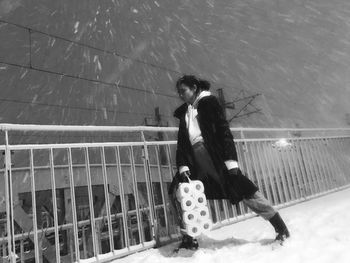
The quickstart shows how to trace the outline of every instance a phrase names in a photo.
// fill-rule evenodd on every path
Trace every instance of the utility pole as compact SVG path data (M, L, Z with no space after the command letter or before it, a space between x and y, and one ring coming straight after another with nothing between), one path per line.
M233 109L231 110L235 109L235 106L233 102L229 102L227 103L225 99L223 90L224 89L221 88L217 89L219 102L222 107L223 107L224 111L225 118L227 117L226 114L226 109Z
M247 96L242 98L238 98L232 101L228 102L225 99L224 93L222 88L219 88L218 90L217 88L219 104L220 103L224 110L225 117L227 120L227 114L226 110L228 109L232 111L236 109L237 102L249 100L240 108L236 110L239 110L233 116L228 119L228 122L230 122L234 119L239 117L248 116L254 113L260 112L262 110L257 108L252 104L252 103L255 98L261 95L260 93L255 94L250 96ZM240 113L242 112L248 108L249 106L254 108L254 110L252 110L246 113L242 114Z
M144 121L146 126L164 127L168 127L169 126L168 122L163 122L161 116L159 107L156 107L154 111L154 119L152 119L145 117ZM167 164L167 158L166 153L165 146L159 146L159 152L160 160L161 164ZM158 141L163 141L164 139L164 133L160 131L157 132L157 137L155 137L155 140Z

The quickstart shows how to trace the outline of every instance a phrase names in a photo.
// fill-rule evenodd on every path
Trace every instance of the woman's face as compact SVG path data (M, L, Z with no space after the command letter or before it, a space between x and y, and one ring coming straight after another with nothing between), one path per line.
M195 100L196 99L196 95L197 87L191 88L186 85L182 84L178 89L178 92L180 97L184 102L192 104Z

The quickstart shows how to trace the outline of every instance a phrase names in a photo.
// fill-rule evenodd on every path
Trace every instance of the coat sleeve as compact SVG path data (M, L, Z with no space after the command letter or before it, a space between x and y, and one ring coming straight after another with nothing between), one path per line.
M225 117L224 111L218 100L214 97L212 98L210 102L211 107L210 111L211 113L212 121L214 122L216 131L217 138L223 151L223 156L224 160L231 160L238 161L236 148L235 146L233 137L229 127L229 125Z
M178 170L181 166L189 166L189 164L187 158L186 143L186 135L185 137L186 128L183 122L184 121L180 121L180 125L179 126L177 143L176 158L176 165Z

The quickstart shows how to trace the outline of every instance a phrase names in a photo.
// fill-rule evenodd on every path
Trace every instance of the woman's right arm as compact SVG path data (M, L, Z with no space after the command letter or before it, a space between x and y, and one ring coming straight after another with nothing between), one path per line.
M186 132L186 128L181 127L181 122L180 124L178 134L177 146L176 153L176 164L178 171L174 177L172 181L168 190L168 194L174 197L173 195L175 192L180 182L188 182L188 178L190 175L190 171L188 166L188 162L186 156L186 138L184 132Z
M189 171L189 166L187 157L188 153L186 149L186 128L183 120L181 120L180 123L179 127L177 143L176 158L176 165L180 174L186 171Z

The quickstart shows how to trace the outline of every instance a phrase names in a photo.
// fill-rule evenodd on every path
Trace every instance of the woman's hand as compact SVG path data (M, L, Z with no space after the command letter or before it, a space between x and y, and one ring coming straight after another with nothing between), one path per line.
M244 176L241 171L240 168L237 167L229 170L228 171L229 179L234 185L238 185L237 186L241 184L241 180L242 176Z
M230 176L234 176L236 177L240 175L242 175L242 173L240 169L238 168L240 167L238 167L228 170L228 172Z
M170 185L168 190L168 194L170 195L174 194L179 184L185 182L189 182L190 171L188 170L181 173L176 173L176 175L174 176L172 181Z
M189 178L191 174L189 170L185 171L179 174L179 182L189 182Z

